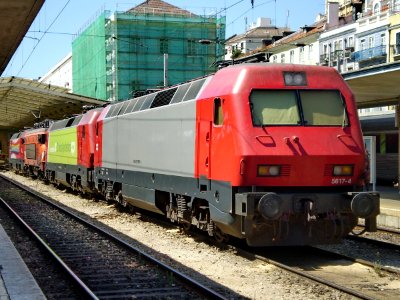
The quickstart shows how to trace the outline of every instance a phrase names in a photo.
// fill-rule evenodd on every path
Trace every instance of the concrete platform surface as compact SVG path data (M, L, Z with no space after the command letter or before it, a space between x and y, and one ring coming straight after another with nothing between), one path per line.
M0 226L0 300L41 300L46 298L32 275L13 244L1 225Z
M396 229L400 229L400 195L398 187L377 186L376 191L380 193L381 198L380 209L380 214L377 221L379 227L380 226L387 227Z

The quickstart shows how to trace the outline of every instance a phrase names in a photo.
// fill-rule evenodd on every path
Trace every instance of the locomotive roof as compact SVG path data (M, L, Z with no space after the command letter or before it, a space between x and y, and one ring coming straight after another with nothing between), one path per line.
M236 93L235 88L239 82L245 81L242 70L250 71L250 75L246 78L249 86L255 87L255 80L259 82L267 80L274 82L277 88L285 88L283 81L283 76L278 78L277 73L283 73L285 71L293 72L306 71L314 74L328 74L337 80L338 72L332 68L319 66L312 66L289 64L248 63L242 64L229 66L218 71L215 74L168 88L135 98L110 105L108 110L104 118L106 119L130 113L191 100L207 98ZM329 80L325 80L331 84ZM339 84L342 84L342 79ZM261 73L264 77L260 76Z
M202 90L206 84L212 77L212 75L178 85L159 91L135 98L110 105L110 107L105 118L109 118L138 111L154 108L186 101L194 100L197 99Z
M71 117L56 121L50 126L49 131L52 131L68 127L73 127L78 125L81 123L90 123L92 119L92 115L96 113L96 112L100 112L103 108L102 107L98 107L85 112L87 113L71 116Z

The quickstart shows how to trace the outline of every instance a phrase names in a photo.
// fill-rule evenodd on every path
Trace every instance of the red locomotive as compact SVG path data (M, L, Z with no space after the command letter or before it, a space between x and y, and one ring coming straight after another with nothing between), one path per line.
M291 65L243 64L222 69L213 75L89 112L73 119L56 122L50 127L47 175L53 181L103 194L107 199L161 213L188 229L193 225L222 240L230 236L246 239L249 245L256 246L317 244L337 242L354 228L358 218L364 218L369 231L376 231L376 217L379 213L379 193L362 192L365 174L365 160L363 140L353 94L335 69L324 67Z
M24 168L24 149L25 147L23 145L25 132L18 132L14 134L11 137L9 144L9 162L12 169L19 173L22 173Z
M23 134L22 141L23 147L22 145L24 155L23 172L27 175L42 178L44 178L45 169L46 165L47 151L47 137L48 123L45 122L40 124L46 125L47 126L40 127L36 127L32 129L26 130Z

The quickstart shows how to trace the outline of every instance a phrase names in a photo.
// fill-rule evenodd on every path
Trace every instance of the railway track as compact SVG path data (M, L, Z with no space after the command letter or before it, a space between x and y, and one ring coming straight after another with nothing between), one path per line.
M85 297L91 299L124 298L201 299L205 298L218 299L226 299L223 295L205 286L188 276L170 267L161 261L154 258L117 237L92 224L87 222L78 216L36 194L22 190L23 186L15 186L0 178L2 189L1 205L7 209L39 242L69 276Z
M239 248L238 252L251 259L258 259L274 265L285 270L311 280L330 287L346 294L362 299L400 299L400 285L398 284L391 286L391 282L399 281L400 277L400 270L375 264L363 259L359 259L328 250L315 247L304 246L306 247L298 247L271 249L247 249Z
M340 255L341 250L337 251L339 253L332 253L332 249L324 250L307 247L273 248L264 248L258 249L250 248L246 248L241 244L236 245L234 242L235 251L252 260L257 259L277 266L285 270L319 283L324 286L328 286L335 290L348 294L361 299L390 299L400 297L400 288L391 288L390 282L399 282L399 276L397 271L386 267L372 258L364 260L350 255ZM165 223L157 218L156 222L170 230L171 223ZM193 235L201 234L194 231ZM340 248L343 245L336 245ZM353 240L352 243L358 243ZM153 219L150 215L149 219ZM214 245L212 242L207 242Z
M385 245L386 243L390 248L391 246L389 245L398 246L398 241L400 241L400 230L393 228L381 227L377 226L377 232L371 233L367 233L364 235L360 235L356 232L348 236L348 239L357 240L370 240L372 244L375 241L377 241L377 244ZM362 231L364 227L365 226L359 225L357 226L358 232L362 232Z

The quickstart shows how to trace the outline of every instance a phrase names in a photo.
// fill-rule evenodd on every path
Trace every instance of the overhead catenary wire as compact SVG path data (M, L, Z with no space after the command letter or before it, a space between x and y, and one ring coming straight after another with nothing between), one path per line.
M239 19L245 15L250 11L253 9L261 6L267 4L274 2L276 2L276 0L270 0L266 1L254 6L247 10L239 16L229 23L225 25L227 26L231 25Z
M58 19L65 9L70 2L72 0L67 0L67 1L63 7L51 23L47 28L43 34L38 40L38 41L31 51L30 53L22 65L20 69L17 74L18 77L19 75L26 65L30 59L32 55L43 38L47 33L53 25Z

